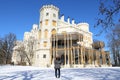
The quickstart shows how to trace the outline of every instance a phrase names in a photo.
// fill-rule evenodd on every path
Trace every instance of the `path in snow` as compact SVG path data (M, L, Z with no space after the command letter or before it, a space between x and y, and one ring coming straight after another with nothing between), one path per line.
M24 66L0 66L0 80L120 80L120 68L84 68L70 69L72 68L68 69L61 69L61 78L59 79L55 78L54 73L54 69L50 68L44 69L36 67Z

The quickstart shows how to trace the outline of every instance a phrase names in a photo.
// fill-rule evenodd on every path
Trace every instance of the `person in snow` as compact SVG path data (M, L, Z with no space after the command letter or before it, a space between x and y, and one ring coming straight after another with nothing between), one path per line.
M55 76L56 78L60 78L60 74L61 62L60 57L57 56L54 61L54 63L55 67L54 65L55 71Z

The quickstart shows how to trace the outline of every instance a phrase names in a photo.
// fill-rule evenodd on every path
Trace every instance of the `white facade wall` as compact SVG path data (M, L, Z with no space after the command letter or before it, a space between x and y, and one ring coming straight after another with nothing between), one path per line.
M51 50L46 50L42 49L38 51L36 51L35 62L35 66L45 67L50 66L50 53L49 55L50 51ZM44 59L44 57L45 57L45 58Z
M93 43L92 34L89 30L89 24L87 23L80 23L76 24L74 19L71 22L73 23L70 23L70 19L69 17L67 21L67 23L64 19L64 14L59 20L59 9L56 7L52 5L47 5L43 6L40 10L40 15L39 26L36 24L34 24L32 29L31 32L25 32L24 35L24 40L29 40L31 36L35 38L36 42L34 54L35 55L33 60L34 64L32 65L43 67L50 66L50 52L51 44L50 39L52 34L51 33L54 28L58 34L62 34L62 32L73 33L75 32L83 34L83 42L81 44L87 47L92 48L92 45L91 44ZM48 32L48 37L46 40L45 35L44 33L46 29ZM38 32L40 29L41 31L41 37L39 41L38 35L39 37ZM52 25L52 22L53 20L56 21L57 25L55 26ZM45 48L44 45L45 40L47 42L47 46ZM45 24L46 18L48 21L48 25ZM54 18L53 14L57 15ZM42 22L42 24L40 27L40 22ZM45 55L46 55L46 58L42 57ZM48 13L48 15L45 14Z

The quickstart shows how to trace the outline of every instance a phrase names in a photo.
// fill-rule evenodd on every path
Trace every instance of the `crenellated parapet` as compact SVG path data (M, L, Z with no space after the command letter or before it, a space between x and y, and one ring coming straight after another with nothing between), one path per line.
M55 10L58 11L59 11L59 8L56 7L52 5L45 5L39 10L41 11L45 9L50 9L50 8Z

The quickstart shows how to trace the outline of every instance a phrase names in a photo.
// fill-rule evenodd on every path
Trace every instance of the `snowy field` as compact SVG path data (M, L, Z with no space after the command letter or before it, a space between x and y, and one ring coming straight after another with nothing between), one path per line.
M71 69L73 68L67 69L61 69L61 78L57 79L56 77L55 79L54 73L54 69L50 68L40 68L36 67L24 66L0 66L0 80L120 80L120 68L116 67L117 68L83 68Z

